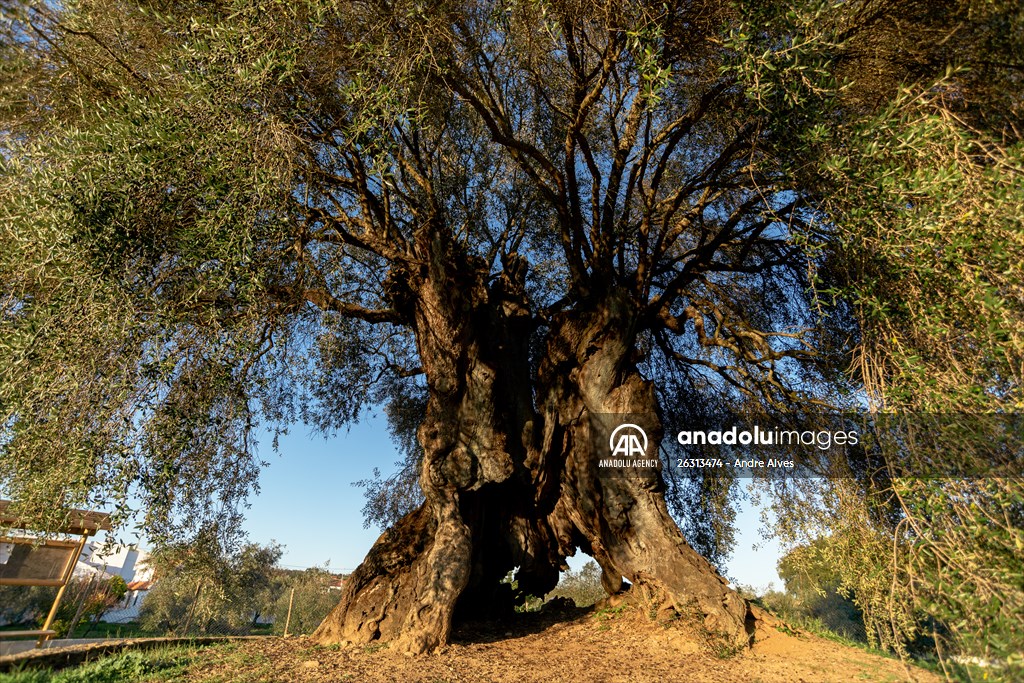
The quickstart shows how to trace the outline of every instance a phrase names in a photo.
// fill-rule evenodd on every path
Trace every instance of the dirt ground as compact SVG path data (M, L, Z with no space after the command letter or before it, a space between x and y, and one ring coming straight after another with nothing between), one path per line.
M408 658L381 645L343 649L321 647L304 638L254 640L200 651L186 678L192 683L276 681L323 683L338 681L432 683L481 682L508 683L528 681L602 683L649 682L726 683L735 681L771 683L862 681L903 681L936 682L942 679L922 669L904 667L903 663L806 634L787 634L772 626L763 628L752 650L726 657L677 623L659 624L633 606L622 610L576 611L555 615L525 615L513 625L482 624L467 626L456 632L453 643L434 655Z

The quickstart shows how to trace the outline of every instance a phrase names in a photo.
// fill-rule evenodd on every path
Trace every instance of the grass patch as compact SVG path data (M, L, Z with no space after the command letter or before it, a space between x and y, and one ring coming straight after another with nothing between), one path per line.
M102 658L78 667L57 671L41 669L29 669L6 674L0 673L0 683L133 683L139 681L159 682L172 680L184 674L195 654L195 647L174 647L140 651L136 650Z
M233 642L207 648L191 666L189 681L201 681L205 683L281 683L292 679L280 676L281 663L257 648L250 647L238 642Z
M895 660L900 660L897 654L875 647L864 641L850 638L829 628L822 620L814 617L799 617L791 619L788 623L792 623L796 628L805 631L823 639L831 641L844 646L861 650L877 656ZM800 635L791 631L787 625L784 629L791 635ZM914 662L913 657L909 661Z

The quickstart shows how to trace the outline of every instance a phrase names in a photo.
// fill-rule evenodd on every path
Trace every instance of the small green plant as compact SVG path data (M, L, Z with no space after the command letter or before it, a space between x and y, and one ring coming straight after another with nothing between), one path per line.
M628 609L628 605L624 603L614 607L608 607L598 610L594 615L595 618L608 620L613 619L621 615Z
M730 659L745 649L745 646L741 644L731 644L720 638L715 638L712 642L711 652L717 659Z

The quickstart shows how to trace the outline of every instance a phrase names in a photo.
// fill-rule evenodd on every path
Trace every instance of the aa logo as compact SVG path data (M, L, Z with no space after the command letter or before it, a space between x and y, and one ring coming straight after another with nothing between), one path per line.
M619 426L612 431L609 442L612 457L620 456L625 458L646 457L648 439L644 430L636 424L627 423Z

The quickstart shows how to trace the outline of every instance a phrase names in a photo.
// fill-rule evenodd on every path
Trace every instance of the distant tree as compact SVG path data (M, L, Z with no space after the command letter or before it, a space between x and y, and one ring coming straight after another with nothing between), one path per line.
M290 571L281 577L275 588L274 600L271 602L270 615L273 619L273 630L275 634L283 634L289 611L291 605L291 619L288 625L290 635L310 634L322 623L324 619L337 605L341 597L341 591L332 587L333 582L338 578L323 568L311 568L301 571Z
M771 609L777 609L780 615L795 625L809 624L824 628L850 640L861 642L868 642L863 616L843 577L838 575L836 566L829 561L829 555L820 551L828 543L828 539L819 539L807 545L793 548L778 561L778 573L784 582L785 594L769 592L760 598Z
M563 574L557 586L547 597L563 597L571 599L577 607L588 607L607 596L602 584L600 567L594 561L589 561L577 571L568 570Z
M268 610L267 590L273 583L276 566L282 551L278 545L261 546L252 543L225 549L214 534L207 531L200 535L197 542L170 546L155 553L150 560L155 572L155 582L142 605L140 623L148 630L182 634L189 633L217 634L246 633L251 627L256 613Z

